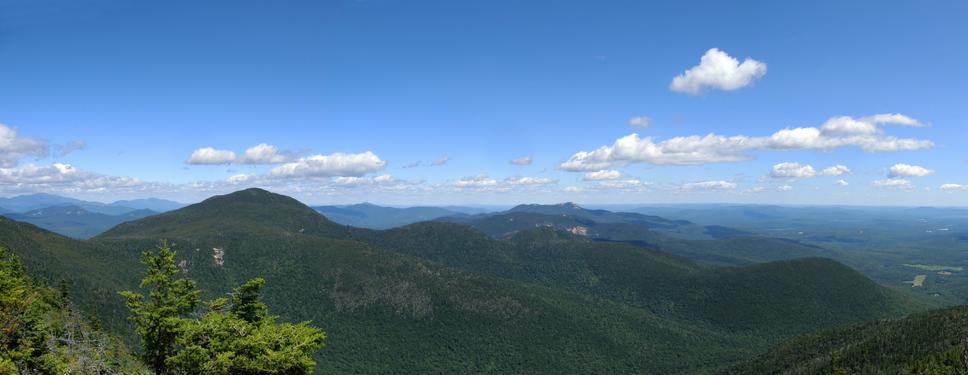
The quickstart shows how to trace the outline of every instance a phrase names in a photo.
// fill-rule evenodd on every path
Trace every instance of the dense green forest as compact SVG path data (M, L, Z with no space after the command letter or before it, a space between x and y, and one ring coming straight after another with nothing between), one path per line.
M906 374L968 374L968 307L960 306L917 314L901 319L875 321L803 335L780 345L748 362L725 371L731 374Z
M62 284L57 288L50 288L39 284L31 278L17 257L4 248L0 248L0 374L81 374L114 373L134 374L146 371L121 341L112 335L98 329L97 321L88 318L74 308L66 285Z
M171 258L179 276L197 281L201 300L213 301L253 279L263 277L266 284L259 294L283 324L308 321L326 332L326 347L315 352L316 373L686 373L718 370L750 358L798 334L881 318L898 317L936 305L881 286L838 262L819 258L786 260L736 267L712 267L641 244L602 241L550 227L532 227L499 239L462 224L427 222L381 232L338 225L291 198L255 188L213 198L188 207L120 225L88 241L75 241L23 223L0 219L0 242L18 254L39 279L51 282L70 277L69 291L80 308L99 317L104 326L133 345L137 344L136 325L128 320L129 310L116 291L134 289L140 284L142 252L165 238L177 255ZM746 245L740 237L726 236L720 239L696 241L721 254ZM667 236L668 243L693 243ZM753 242L751 252L769 242ZM792 243L794 249L817 249ZM780 251L789 258L802 253Z

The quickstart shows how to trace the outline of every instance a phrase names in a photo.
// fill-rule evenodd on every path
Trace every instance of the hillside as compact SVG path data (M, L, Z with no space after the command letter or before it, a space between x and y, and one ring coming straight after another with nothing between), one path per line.
M157 214L155 211L143 209L135 210L116 215L112 215L88 211L77 205L63 205L31 210L23 213L7 213L2 215L14 220L30 223L59 234L75 238L86 239L94 236L121 223Z
M335 224L292 198L254 189L211 198L194 205L120 225L89 241L75 241L20 222L0 221L0 243L15 251L45 279L68 278L81 307L96 313L115 333L130 334L121 301L113 292L137 286L140 251L153 247L160 238L168 238L178 254L176 261L186 275L198 281L203 290L227 290L256 275L266 278L265 301L286 321L310 320L328 333L327 347L317 354L318 372L571 373L612 372L676 373L736 363L798 332L902 314L917 309L919 302L887 290L835 262L818 259L773 263L741 268L707 268L680 257L635 246L597 241L548 228L529 229L500 241L461 224L429 222L386 231L358 229Z
M29 277L20 261L6 249L0 247L0 374L61 373L93 374L98 373L140 373L145 369L131 354L118 338L92 327L88 319L74 310L66 288L56 290L37 283Z
M763 262L806 257L836 257L840 255L827 249L790 240L759 236L721 226L700 226L687 221L675 221L633 213L618 213L602 210L588 210L576 205L567 203L556 205L523 205L504 212L458 217L446 217L438 220L469 225L495 238L503 238L524 230L541 227L548 227L571 232L596 241L619 242L662 251L712 265L746 265Z
M428 220L432 220L444 217L463 214L462 212L452 209L437 207L411 207L403 208L387 207L366 203L343 206L314 206L313 209L322 214L331 220L341 224L362 228L379 229L386 229Z
M687 259L662 252L619 243L592 241L583 236L544 227L520 231L505 240L495 240L470 228L454 224L427 222L379 233L368 241L376 246L478 273L586 294L639 306L661 314L693 321L700 321L730 330L743 330L769 336L865 320L884 314L893 315L916 310L915 303L899 293L882 287L855 271L832 260L820 258L806 258L737 267L702 267Z
M782 344L748 362L725 371L729 374L828 374L832 373L867 374L942 374L963 373L968 370L968 306L959 306L912 315L902 319L877 321L800 336Z

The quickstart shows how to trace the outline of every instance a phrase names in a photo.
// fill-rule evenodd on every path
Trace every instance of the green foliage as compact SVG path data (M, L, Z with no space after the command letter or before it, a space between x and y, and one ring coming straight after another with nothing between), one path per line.
M147 272L140 285L142 288L149 287L150 291L146 300L144 295L129 291L121 292L131 312L131 319L135 324L137 333L142 343L144 362L157 374L170 374L166 359L176 353L176 339L182 327L183 317L194 310L199 301L200 294L194 281L187 279L175 279L178 269L174 262L175 253L168 247L167 243L162 243L156 255L146 251L142 256L142 262L147 266Z
M27 277L25 269L17 259L6 249L0 247L0 374L34 373L57 374L124 373L132 374L143 372L143 368L131 358L123 346L115 338L92 329L84 319L70 309L70 302L55 290L38 286Z
M296 324L276 323L278 317L268 315L267 307L260 299L260 293L265 281L261 278L252 279L234 290L231 296L232 305L226 310L227 300L222 297L208 302L209 311L198 319L189 317L199 303L200 292L192 279L176 278L179 270L174 261L175 253L164 242L155 253L143 252L143 260L148 270L140 285L151 289L146 300L142 294L131 292L121 292L131 311L131 319L142 342L144 360L156 374L310 374L316 366L311 354L321 347L325 336L321 330L309 326L308 322Z
M185 374L311 374L315 366L311 353L321 347L325 336L321 330L309 326L308 322L296 324L276 324L277 317L269 316L265 304L259 301L259 293L264 281L260 278L248 281L233 292L233 305L229 311L222 311L223 304L218 302L209 304L214 308L199 320L186 320L177 341L179 352L166 360L170 366Z
M833 373L856 374L968 374L968 305L916 314L902 319L876 321L800 336L775 347L768 352L745 363L725 371L731 374L761 374L766 373L789 374L822 374Z

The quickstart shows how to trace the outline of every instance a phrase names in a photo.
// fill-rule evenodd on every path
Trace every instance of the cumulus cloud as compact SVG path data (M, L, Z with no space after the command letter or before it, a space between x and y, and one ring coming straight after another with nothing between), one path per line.
M449 162L450 158L448 156L444 156L436 160L431 163L432 166L442 166Z
M606 180L598 182L595 187L600 189L611 190L638 191L644 190L650 187L652 184L636 179L625 179L623 180Z
M531 165L532 163L532 158L529 156L521 156L510 161L511 164L519 166Z
M748 160L753 158L748 151L757 150L830 150L843 147L856 147L868 152L884 152L926 149L934 146L932 141L895 137L886 135L879 129L874 133L845 132L845 130L827 131L813 126L780 130L768 136L753 137L749 136L725 136L713 134L676 137L657 142L650 137L642 138L634 133L616 140L612 145L604 146L592 151L579 151L558 166L563 170L588 172L636 163L645 163L657 165L691 165ZM872 122L876 125L884 122Z
M785 162L774 165L770 174L771 177L776 178L805 178L814 177L816 173L815 169L809 165L800 165L799 163L791 162Z
M782 192L789 192L795 189L794 188L794 187L790 185L783 185L778 187L777 186L777 191Z
M842 179L840 179L835 182L835 185L842 187L845 187L849 185L849 184L846 180Z
M940 186L940 190L950 191L963 190L968 190L968 184L947 183Z
M589 172L585 174L583 179L587 181L617 180L623 176L620 172L613 170L600 170L593 172Z
M228 164L235 161L236 157L235 153L229 150L221 150L210 147L203 147L205 148L200 148L193 151L189 158L185 163L193 165L217 165Z
M850 173L850 169L843 165L836 165L825 168L818 172L810 165L804 165L794 162L785 162L774 165L769 175L774 178L809 178L817 176L838 176Z
M509 177L505 179L505 183L512 185L520 185L529 186L546 185L558 183L555 179L539 177L515 176L513 177Z
M386 162L370 151L365 152L354 154L336 153L329 155L316 155L300 158L294 161L280 165L270 170L266 176L276 178L324 177L358 177L384 169Z
M897 178L893 178L891 179L887 179L877 180L872 183L873 186L880 188L887 188L906 189L910 189L915 187L909 180Z
M238 184L243 183L250 180L256 176L249 174L235 174L237 175L230 176L226 181L231 184Z
M244 151L243 155L239 158L238 162L244 164L278 164L288 162L293 159L293 155L288 152L281 152L276 146L265 143L262 143L249 148Z
M735 90L746 86L765 75L767 71L767 64L747 57L742 63L717 48L711 48L701 58L699 65L693 67L673 78L669 88L673 91L695 95L699 95L706 89L717 89L727 91Z
M820 173L820 175L827 176L840 176L846 174L850 174L851 170L847 167L843 165L836 165L830 167L824 168ZM839 180L842 181L844 180Z
M453 185L458 188L476 188L493 187L498 185L498 181L490 178L485 175L480 175L482 176L466 177L462 178L454 183Z
M395 180L393 176L388 174L384 174L384 175L377 176L373 178L373 181L377 183L390 183L395 181Z
M141 183L137 178L108 176L75 168L71 164L55 163L50 165L36 165L30 164L19 167L9 168L0 168L0 185L30 186L37 187L54 187L64 190L88 191L113 188L132 187Z
M15 129L0 123L0 167L5 168L16 166L20 160L26 157L30 157L41 158L49 155L50 147L45 141L26 137L20 137Z
M892 178L905 177L923 177L934 173L934 171L920 166L899 163L889 167L888 177Z
M732 182L720 180L713 181L704 181L689 183L682 185L682 189L687 191L704 190L732 190L736 188L737 184Z
M652 122L651 118L644 116L636 116L628 119L628 124L633 127L638 128L644 129L650 127Z
M575 193L584 192L585 190L586 189L576 186L568 186L562 189L564 192Z

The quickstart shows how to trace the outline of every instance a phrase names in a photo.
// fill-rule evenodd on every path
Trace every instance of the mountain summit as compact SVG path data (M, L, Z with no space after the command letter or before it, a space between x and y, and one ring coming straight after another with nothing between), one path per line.
M170 237L191 238L236 232L285 234L296 233L336 234L345 228L330 221L311 208L293 198L257 188L251 188L227 194L211 197L201 202L176 210L143 219L121 224L101 234L98 238L166 238Z

